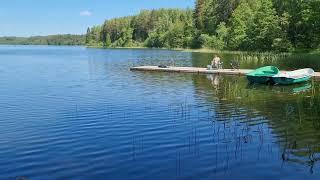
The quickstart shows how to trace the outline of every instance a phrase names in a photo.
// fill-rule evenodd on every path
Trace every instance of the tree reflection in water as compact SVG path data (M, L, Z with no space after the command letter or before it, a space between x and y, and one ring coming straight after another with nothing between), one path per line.
M230 110L223 110L222 106L228 105L246 114L247 119L256 117L265 118L264 122L250 121L241 121L248 124L248 129L253 126L257 126L258 135L261 143L265 140L262 133L267 128L271 130L274 138L276 136L276 142L272 142L279 144L282 149L281 159L285 165L286 162L303 164L309 167L311 173L316 162L320 161L320 121L319 117L320 111L320 86L319 82L313 81L309 83L293 85L294 86L278 86L256 85L249 85L245 77L237 77L213 75L207 75L206 78L199 76L194 78L194 82L197 91L209 91L208 96L204 99L211 102L216 105L215 108L216 114L219 114L216 120L223 119L226 121L235 121L234 116ZM251 138L247 136L242 136L243 143L247 143ZM266 124L268 126L260 127L259 123ZM247 135L250 133L247 130Z

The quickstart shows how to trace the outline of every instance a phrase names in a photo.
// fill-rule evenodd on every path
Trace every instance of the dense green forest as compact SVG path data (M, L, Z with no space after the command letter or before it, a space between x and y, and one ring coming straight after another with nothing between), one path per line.
M88 28L85 40L88 46L111 47L146 47L169 48L207 48L219 50L263 51L282 51L311 50L320 48L320 0L197 0L194 9L173 9L143 10L138 15L111 19L105 21L103 25Z
M0 44L27 45L85 45L85 36L83 35L75 35L65 34L63 35L56 35L42 36L22 37L0 37Z

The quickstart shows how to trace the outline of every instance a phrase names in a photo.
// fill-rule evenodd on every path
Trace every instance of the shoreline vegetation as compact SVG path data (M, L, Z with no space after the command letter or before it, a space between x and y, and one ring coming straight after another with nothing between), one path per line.
M147 49L166 50L179 51L183 52L202 53L214 53L221 54L219 53L234 54L279 54L283 54L287 55L294 54L301 54L299 53L308 54L319 54L320 56L320 49L316 49L311 51L304 50L300 50L288 52L267 51L260 52L258 51L236 51L224 50L220 50L204 48L195 49L185 48L163 48L147 47L143 46L127 47L114 47L94 46L86 46L87 48L106 49Z
M194 9L172 9L142 10L138 15L115 18L106 20L102 25L98 25L87 29L86 38L86 45L90 47L141 47L175 49L201 49L215 49L212 51L230 51L271 52L310 52L319 51L320 45L320 12L318 8L320 5L320 0L303 0L299 1L277 0L231 0L227 1L205 0L196 0ZM209 50L194 50L203 52Z
M185 52L202 53L217 53L238 54L242 53L243 54L267 54L271 53L276 54L288 54L286 55L293 54L305 53L312 54L319 54L320 56L320 49L311 50L306 50L304 49L295 51L287 52L266 51L262 52L256 51L236 51L224 50L220 50L205 48L194 49L186 48L167 48L163 47L163 48L150 47L142 46L120 47L109 47L94 45L87 45L83 42L79 43L66 43L62 42L58 43L48 43L42 42L44 43L25 42L27 38L28 39L33 38L31 37L0 37L0 45L38 45L59 46L83 46L87 48L106 49L149 49L168 50ZM18 41L13 42L13 40L7 40L9 39L20 39L20 38L24 40L24 42ZM85 35L76 35L78 36L82 36L81 38L85 39ZM38 37L45 38L49 36L47 36L36 36ZM55 35L48 35L51 36L57 36Z
M308 54L319 54L320 56L320 49L316 49L311 51L303 49L304 50L300 50L288 52L266 51L241 51L221 50L205 48L192 49L190 48L171 48L161 47L163 48L155 47L138 46L124 47L107 47L100 45L88 45L84 42L85 36L83 35L76 35L78 36L82 36L81 39L80 43L76 41L76 43L65 42L61 41L56 41L56 43L48 42L45 41L46 38L50 36L58 36L56 35L50 35L49 36L45 36L23 37L0 37L0 45L37 45L60 46L83 46L87 48L104 49L149 49L162 50L179 51L183 52L202 53L214 53L218 54L222 53L231 54L261 54L259 55L266 54L278 54L287 55L303 53L303 54L307 53ZM35 37L42 39L43 39L43 42L33 41L28 41L28 39L31 39ZM15 40L17 39L18 41Z
M63 34L60 34L56 35L40 36L22 37L8 36L4 37L0 37L0 45L58 45L56 46L63 45L68 45L70 46L75 45L73 46L85 45L85 35L81 35Z
M85 35L74 35L68 34L43 36L23 37L0 37L0 44L27 45L81 45L90 48L132 48L136 49L149 48L165 49L192 52L213 53L225 52L234 53L320 53L320 12L318 8L320 5L320 0L303 0L299 1L293 0L231 0L227 1L205 0L196 0L194 9L163 9L143 10L137 15L108 19L101 25L89 27Z

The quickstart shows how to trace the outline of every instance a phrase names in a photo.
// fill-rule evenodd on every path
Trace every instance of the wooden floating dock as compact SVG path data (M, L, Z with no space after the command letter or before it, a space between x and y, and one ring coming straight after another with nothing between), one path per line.
M234 75L243 76L250 72L251 71L253 71L253 69L224 69L208 70L207 68L191 67L176 67L170 66L165 68L161 68L157 66L140 66L138 67L133 67L129 69L132 71L142 71L161 72L166 72L185 73L189 73L208 74L213 74L230 75ZM315 72L313 77L320 80L320 72ZM283 72L287 72L285 71L280 71Z

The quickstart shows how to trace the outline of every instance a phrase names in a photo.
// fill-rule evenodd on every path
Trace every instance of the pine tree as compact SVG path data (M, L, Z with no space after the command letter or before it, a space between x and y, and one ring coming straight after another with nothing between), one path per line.
M110 36L108 33L105 38L105 47L110 47L112 43L111 40Z
M85 41L85 42L87 45L90 41L90 36L91 34L90 27L88 27L87 30Z
M197 0L196 3L193 16L194 21L195 25L195 26L198 30L203 31L204 29L204 19L206 8L207 3L208 5L208 0Z

